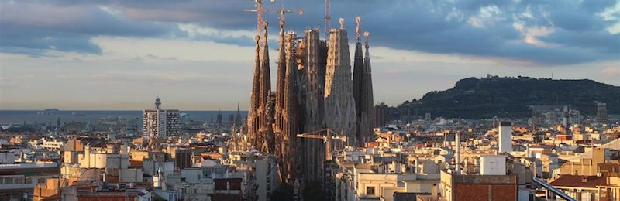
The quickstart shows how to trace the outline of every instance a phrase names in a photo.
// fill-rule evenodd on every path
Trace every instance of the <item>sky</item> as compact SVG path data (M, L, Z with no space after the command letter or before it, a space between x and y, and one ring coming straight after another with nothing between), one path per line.
M242 11L255 8L253 0L0 0L0 109L43 109L47 108L103 110L139 110L152 107L156 95L162 98L162 107L186 110L235 110L239 102L244 109L248 107L253 69L254 37L256 33L256 14ZM428 92L451 88L460 79L470 77L483 77L487 75L543 77L561 79L589 79L620 87L620 0L464 0L332 0L331 27L339 27L338 18L344 18L351 49L355 40L355 16L361 16L361 29L370 33L369 38L375 101L395 105L407 100L418 99ZM265 8L272 11L282 8L304 11L302 15L294 12L286 15L286 29L300 33L309 28L323 29L324 0L278 0L265 3ZM278 14L266 11L265 18L270 24L269 33L272 73L276 72ZM275 73L272 82L275 87Z

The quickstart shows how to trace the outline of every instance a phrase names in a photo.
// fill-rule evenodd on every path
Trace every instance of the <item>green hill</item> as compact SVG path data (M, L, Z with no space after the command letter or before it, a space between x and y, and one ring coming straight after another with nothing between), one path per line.
M607 103L608 114L620 114L620 87L601 83L586 79L580 80L555 80L544 78L517 77L517 78L490 76L486 78L467 78L459 80L454 87L443 91L434 91L426 94L419 100L407 101L397 107L401 110L416 111L417 115L431 112L432 116L442 116L448 118L492 118L493 116L519 118L532 116L528 105L569 105L573 108L580 110L583 115L596 115L596 101Z

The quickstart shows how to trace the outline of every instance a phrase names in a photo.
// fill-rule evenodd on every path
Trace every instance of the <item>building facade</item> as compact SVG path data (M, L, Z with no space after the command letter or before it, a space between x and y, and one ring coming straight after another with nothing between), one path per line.
M341 19L341 28L330 30L326 71L325 86L325 122L327 127L339 134L347 136L347 143L353 145L357 143L356 136L356 118L355 101L353 97L353 87L350 60L350 55L347 32L344 28L344 20Z
M365 32L366 39L365 50L366 48L365 59L362 55L362 45L360 41L360 24L361 20L358 16L357 21L357 26L356 31L357 39L354 58L353 81L353 93L356 109L356 137L358 141L358 145L362 145L366 142L374 140L374 133L373 129L374 119L374 100L370 62L368 38L369 36L368 32Z
M176 136L180 135L181 131L181 123L180 114L178 109L161 109L160 107L161 103L159 97L157 97L155 105L156 107L153 109L147 109L143 111L143 135L149 137L157 137Z

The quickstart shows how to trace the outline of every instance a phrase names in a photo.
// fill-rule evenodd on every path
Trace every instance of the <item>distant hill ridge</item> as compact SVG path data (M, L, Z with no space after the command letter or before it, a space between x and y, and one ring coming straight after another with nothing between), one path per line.
M431 112L432 116L442 116L448 118L490 118L494 116L503 117L520 118L532 116L528 105L569 105L573 108L580 110L583 115L596 115L596 101L607 103L608 114L620 114L620 87L597 82L588 79L572 80L556 80L548 78L510 77L487 76L487 78L465 78L458 81L453 88L442 91L435 91L425 94L422 99L418 100L407 101L397 107L407 110L414 116L414 112L421 116L426 112Z

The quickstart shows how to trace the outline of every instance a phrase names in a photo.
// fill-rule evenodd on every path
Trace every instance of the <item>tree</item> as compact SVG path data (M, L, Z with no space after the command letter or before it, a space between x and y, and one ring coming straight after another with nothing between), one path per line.
M322 186L320 182L316 181L308 182L303 192L303 195L304 201L321 201L325 200L324 192L322 190Z
M289 185L290 184L282 183L284 184L280 184L278 188L274 191L271 197L271 201L286 201L293 200L294 196L294 190L293 186Z

